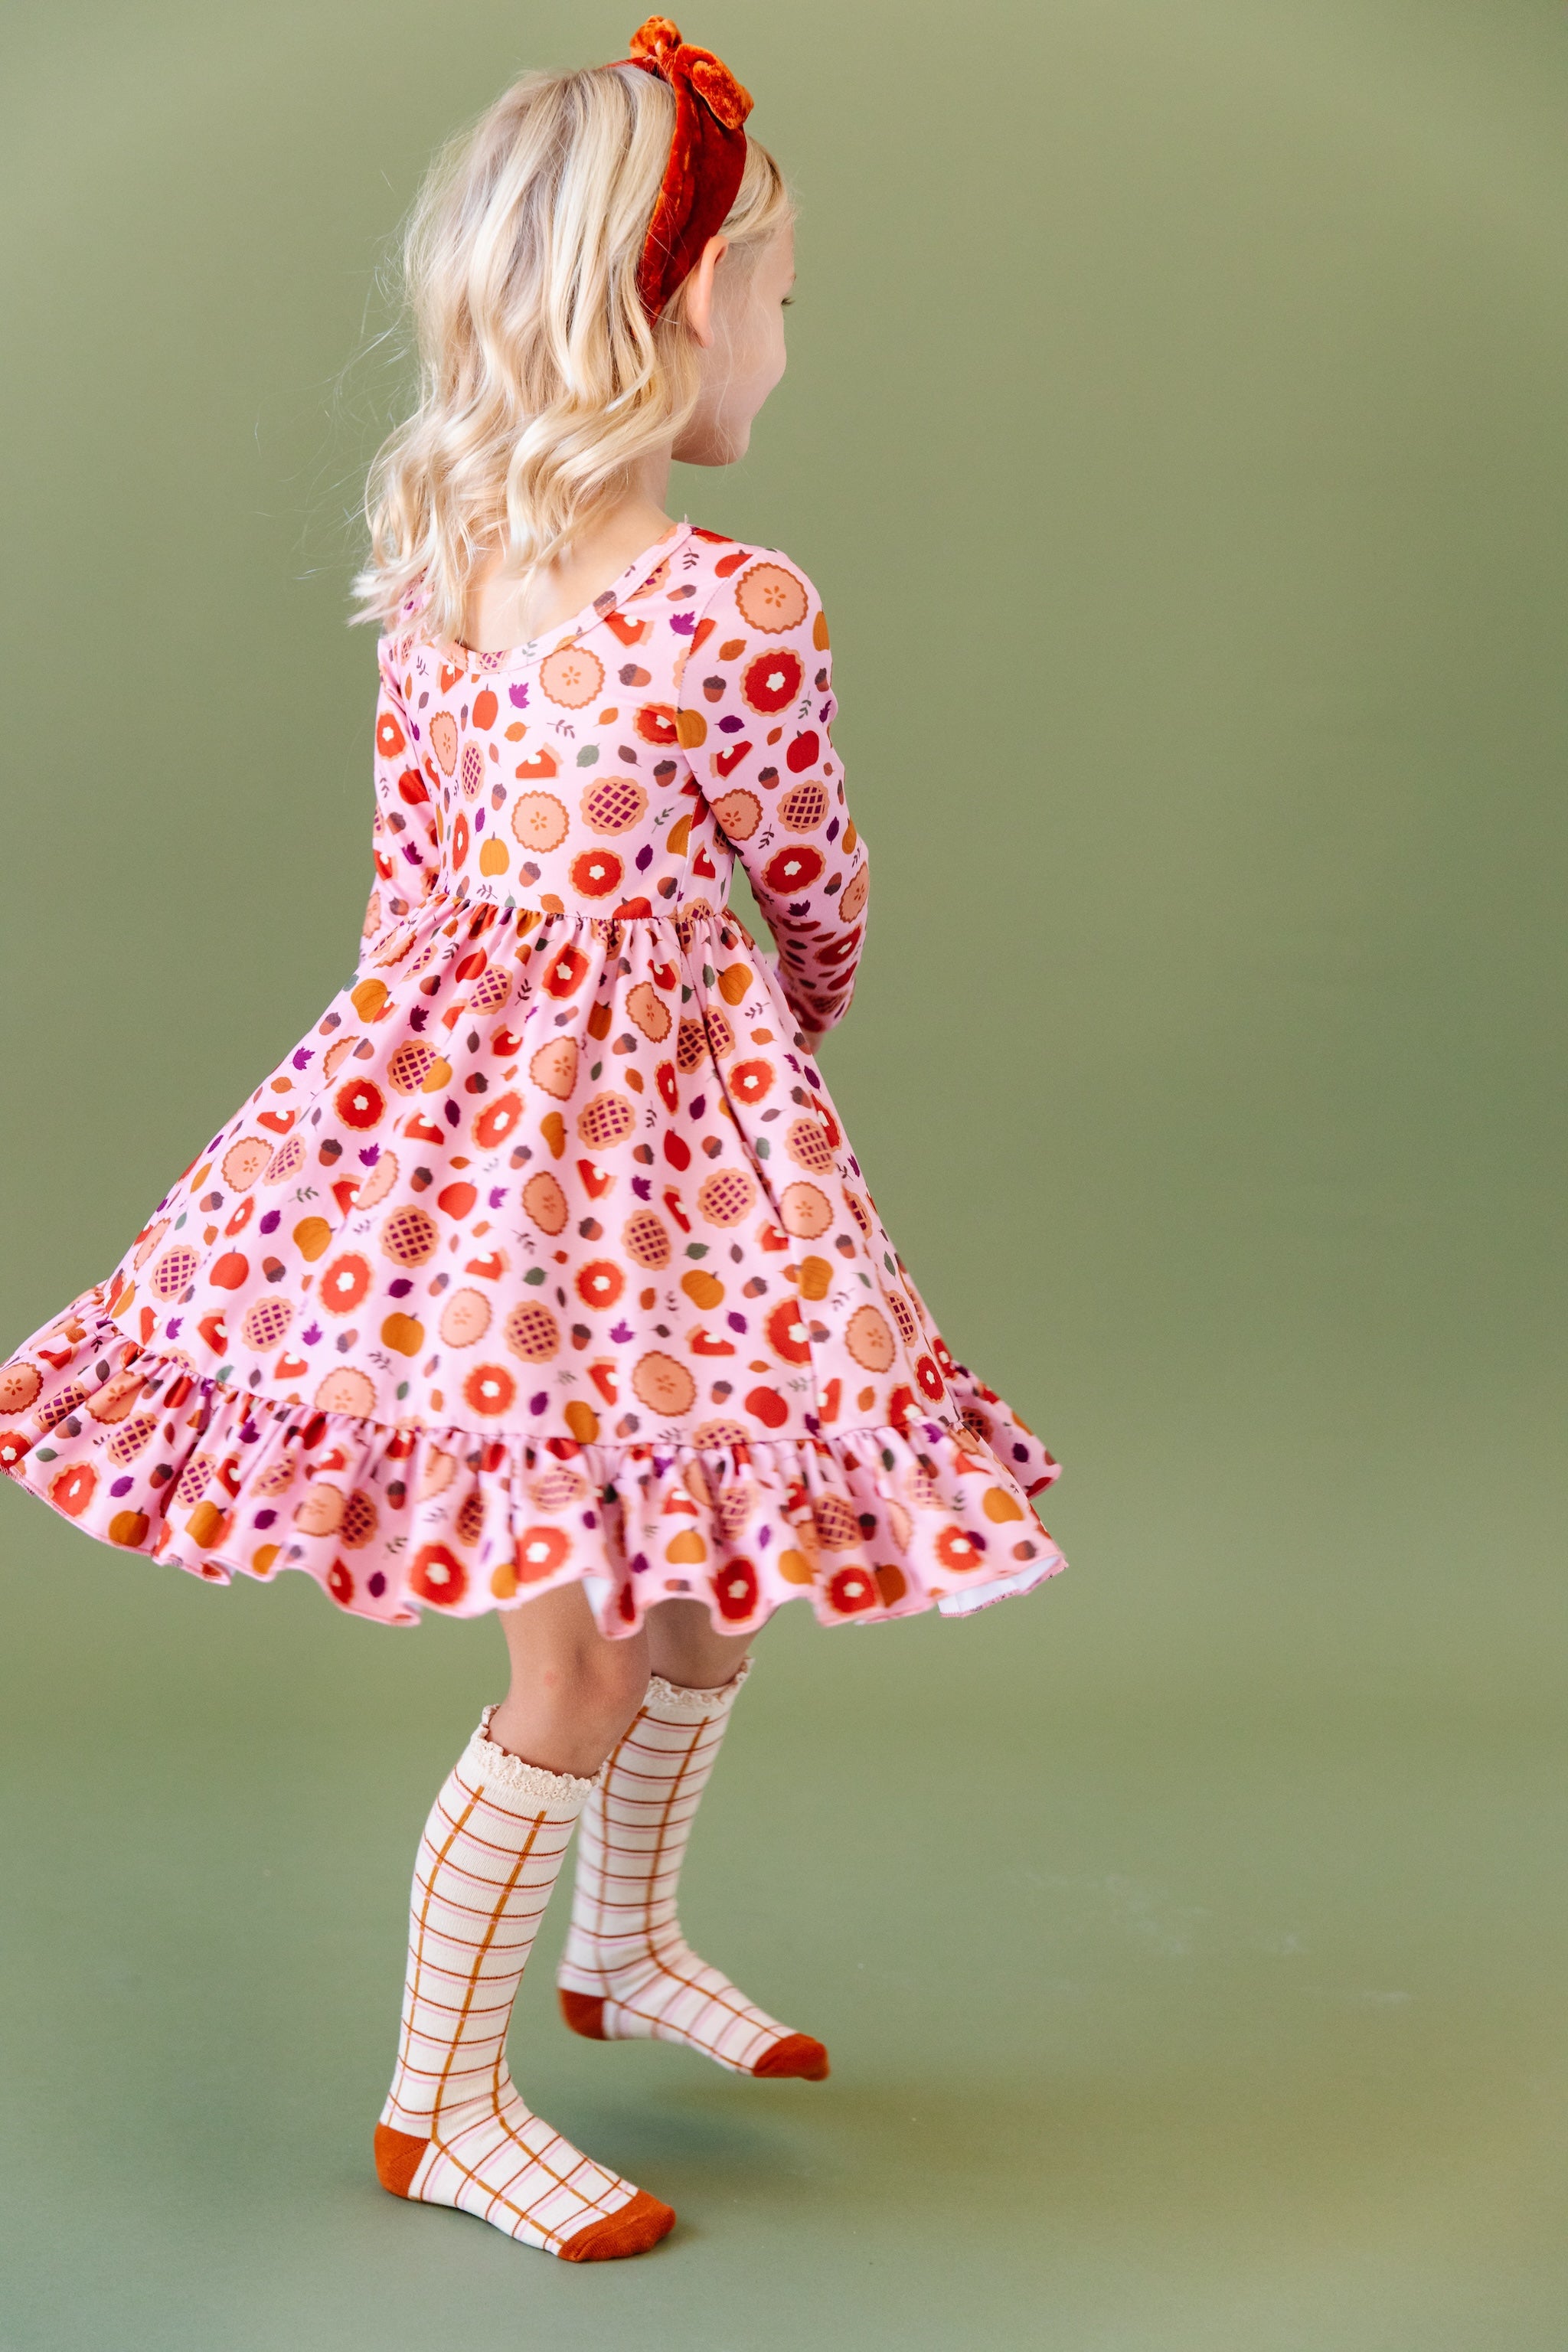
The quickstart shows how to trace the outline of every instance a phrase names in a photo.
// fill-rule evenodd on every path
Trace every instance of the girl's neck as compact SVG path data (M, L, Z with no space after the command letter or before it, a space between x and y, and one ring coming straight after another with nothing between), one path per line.
M540 636L574 617L616 580L638 556L675 525L665 509L670 460L668 449L647 459L628 481L626 494L583 531L563 555L521 582L501 575L502 549L499 540L480 562L469 580L462 643L472 651L506 651Z

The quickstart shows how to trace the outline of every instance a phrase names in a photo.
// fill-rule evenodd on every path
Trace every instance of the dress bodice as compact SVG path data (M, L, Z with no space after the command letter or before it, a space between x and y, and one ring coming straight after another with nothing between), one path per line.
M540 911L557 921L658 922L689 910L723 907L737 854L780 944L783 982L795 1013L814 1031L831 1027L847 1003L864 930L868 886L865 850L849 818L829 730L834 711L826 625L811 584L775 553L681 524L572 622L510 650L479 653L422 635L417 593L381 645L375 747L377 883L367 915L365 957L371 963L436 900Z

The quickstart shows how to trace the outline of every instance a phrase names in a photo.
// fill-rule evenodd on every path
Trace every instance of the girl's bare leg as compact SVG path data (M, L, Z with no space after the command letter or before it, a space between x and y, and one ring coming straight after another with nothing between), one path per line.
M668 1600L652 1607L646 1622L648 1667L669 1682L689 1689L712 1689L729 1682L738 1671L754 1636L721 1634L714 1631L706 1603L694 1600Z
M575 1582L499 1612L510 1658L510 1687L489 1722L490 1738L511 1754L546 1769L584 1778L595 1774L635 1718L646 1691L650 1663L647 1631L611 1641L599 1633L583 1587ZM722 1646L738 1653L745 1644L731 1641Z

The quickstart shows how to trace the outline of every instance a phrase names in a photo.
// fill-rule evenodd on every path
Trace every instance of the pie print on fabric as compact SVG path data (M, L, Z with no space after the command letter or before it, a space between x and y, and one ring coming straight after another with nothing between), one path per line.
M481 656L425 637L415 594L380 642L373 735L374 871L357 968L319 1018L188 1164L109 1274L19 1348L0 1372L0 1467L68 1518L119 1549L168 1559L215 1583L303 1569L339 1608L388 1623L479 1613L582 1580L604 1633L619 1638L671 1591L704 1597L716 1627L744 1631L798 1597L826 1624L973 1608L1034 1587L1063 1563L1027 1505L1058 1469L1013 1410L951 1357L879 1218L803 1032L830 1030L847 1008L864 941L869 873L835 751L828 634L812 583L778 553L682 525L549 643ZM779 944L763 950L726 905L738 856Z

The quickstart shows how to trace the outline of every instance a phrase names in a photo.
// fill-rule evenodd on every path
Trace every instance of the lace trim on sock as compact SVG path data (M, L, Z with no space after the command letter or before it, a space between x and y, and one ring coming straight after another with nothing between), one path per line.
M584 1779L554 1771L531 1764L504 1749L489 1737L489 1726L496 1708L494 1705L484 1708L479 1725L471 1736L461 1761L489 1789L526 1809L542 1805L558 1811L578 1811L600 1780L603 1772Z
M752 1670L753 1661L749 1654L731 1681L722 1685L703 1689L677 1685L658 1674L650 1674L643 1711L658 1713L661 1719L694 1723L730 1706Z

